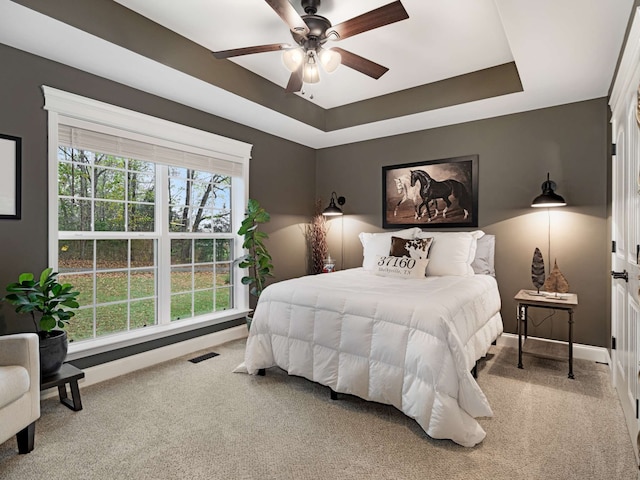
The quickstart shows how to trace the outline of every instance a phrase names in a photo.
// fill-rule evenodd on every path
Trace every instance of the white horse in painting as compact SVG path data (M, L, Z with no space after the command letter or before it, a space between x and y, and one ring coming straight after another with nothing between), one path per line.
M422 202L422 198L420 196L420 189L417 185L411 186L410 183L410 176L409 174L394 178L394 181L397 189L397 193L401 195L401 198L396 205L394 209L394 217L397 216L397 212L401 204L410 200L413 204L416 220L417 218L417 206Z
M407 201L411 201L413 203L414 213L414 219L419 219L418 211L418 207L423 201L423 200L420 194L420 186L417 184L411 187L411 177L409 173L395 178L394 179L398 194L400 194L401 198L396 205L394 211L394 217L397 216L397 212L401 204ZM437 206L437 202L434 200L436 207L435 217L438 213Z

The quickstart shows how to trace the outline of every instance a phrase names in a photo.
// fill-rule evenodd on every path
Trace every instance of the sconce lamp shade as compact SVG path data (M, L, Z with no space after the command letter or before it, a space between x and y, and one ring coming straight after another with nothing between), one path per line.
M322 215L327 216L338 216L343 215L342 209L336 205L336 200L339 206L343 206L346 202L346 198L341 196L339 198L334 190L332 193L329 206L323 210Z
M555 182L551 181L547 173L547 180L541 185L542 193L534 199L531 205L533 207L540 207L545 208L565 206L566 202L564 198L558 194L555 193L556 186Z

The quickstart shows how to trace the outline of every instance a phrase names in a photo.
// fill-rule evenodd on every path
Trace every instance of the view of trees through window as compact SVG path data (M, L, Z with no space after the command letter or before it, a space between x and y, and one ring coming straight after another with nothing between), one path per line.
M182 167L169 167L151 162L63 146L58 151L58 269L62 281L72 283L80 292L79 302L81 306L68 328L69 338L76 341L132 330L159 323L189 318L231 308L233 304L233 238L231 230L231 177ZM170 312L163 316L158 310L161 278L165 278L170 297ZM168 259L163 262L161 252L166 250ZM156 195L160 188L166 195ZM167 179L160 186L160 178Z
M231 179L227 176L213 174L185 168L169 167L169 222L170 232L231 232L230 198Z
M59 221L58 230L63 231L108 231L153 232L155 228L154 222L155 202L155 164L148 162L118 157L65 147L59 147L58 177L59 205Z

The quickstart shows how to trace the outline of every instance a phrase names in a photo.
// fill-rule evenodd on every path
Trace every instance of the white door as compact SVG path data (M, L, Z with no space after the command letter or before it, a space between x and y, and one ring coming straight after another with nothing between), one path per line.
M637 281L637 261L636 257L637 233L637 195L635 178L631 177L633 166L638 164L637 129L634 116L628 116L623 126L617 125L616 137L617 154L612 160L613 205L612 210L612 238L615 243L615 250L612 254L612 294L612 334L616 342L616 349L612 350L613 378L623 409L628 429L638 458L638 440L639 426L637 416L638 380L639 376L638 359L638 304L636 295L632 288L634 274ZM625 272L627 278L621 278Z
M637 460L639 459L640 431L638 399L640 395L640 306L639 273L638 262L640 254L640 123L637 116L639 103L638 92L640 81L640 10L636 9L633 22L614 83L610 101L612 116L612 139L616 146L616 154L612 158L612 240L616 245L611 257L612 276L611 281L611 326L616 345L611 351L613 383L618 393ZM621 278L625 272L627 279Z

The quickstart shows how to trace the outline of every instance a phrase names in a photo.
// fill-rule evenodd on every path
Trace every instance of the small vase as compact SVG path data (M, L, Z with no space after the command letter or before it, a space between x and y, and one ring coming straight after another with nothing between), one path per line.
M328 257L324 259L323 266L323 273L330 273L334 271L335 271L335 260L330 257L332 256L328 255Z

